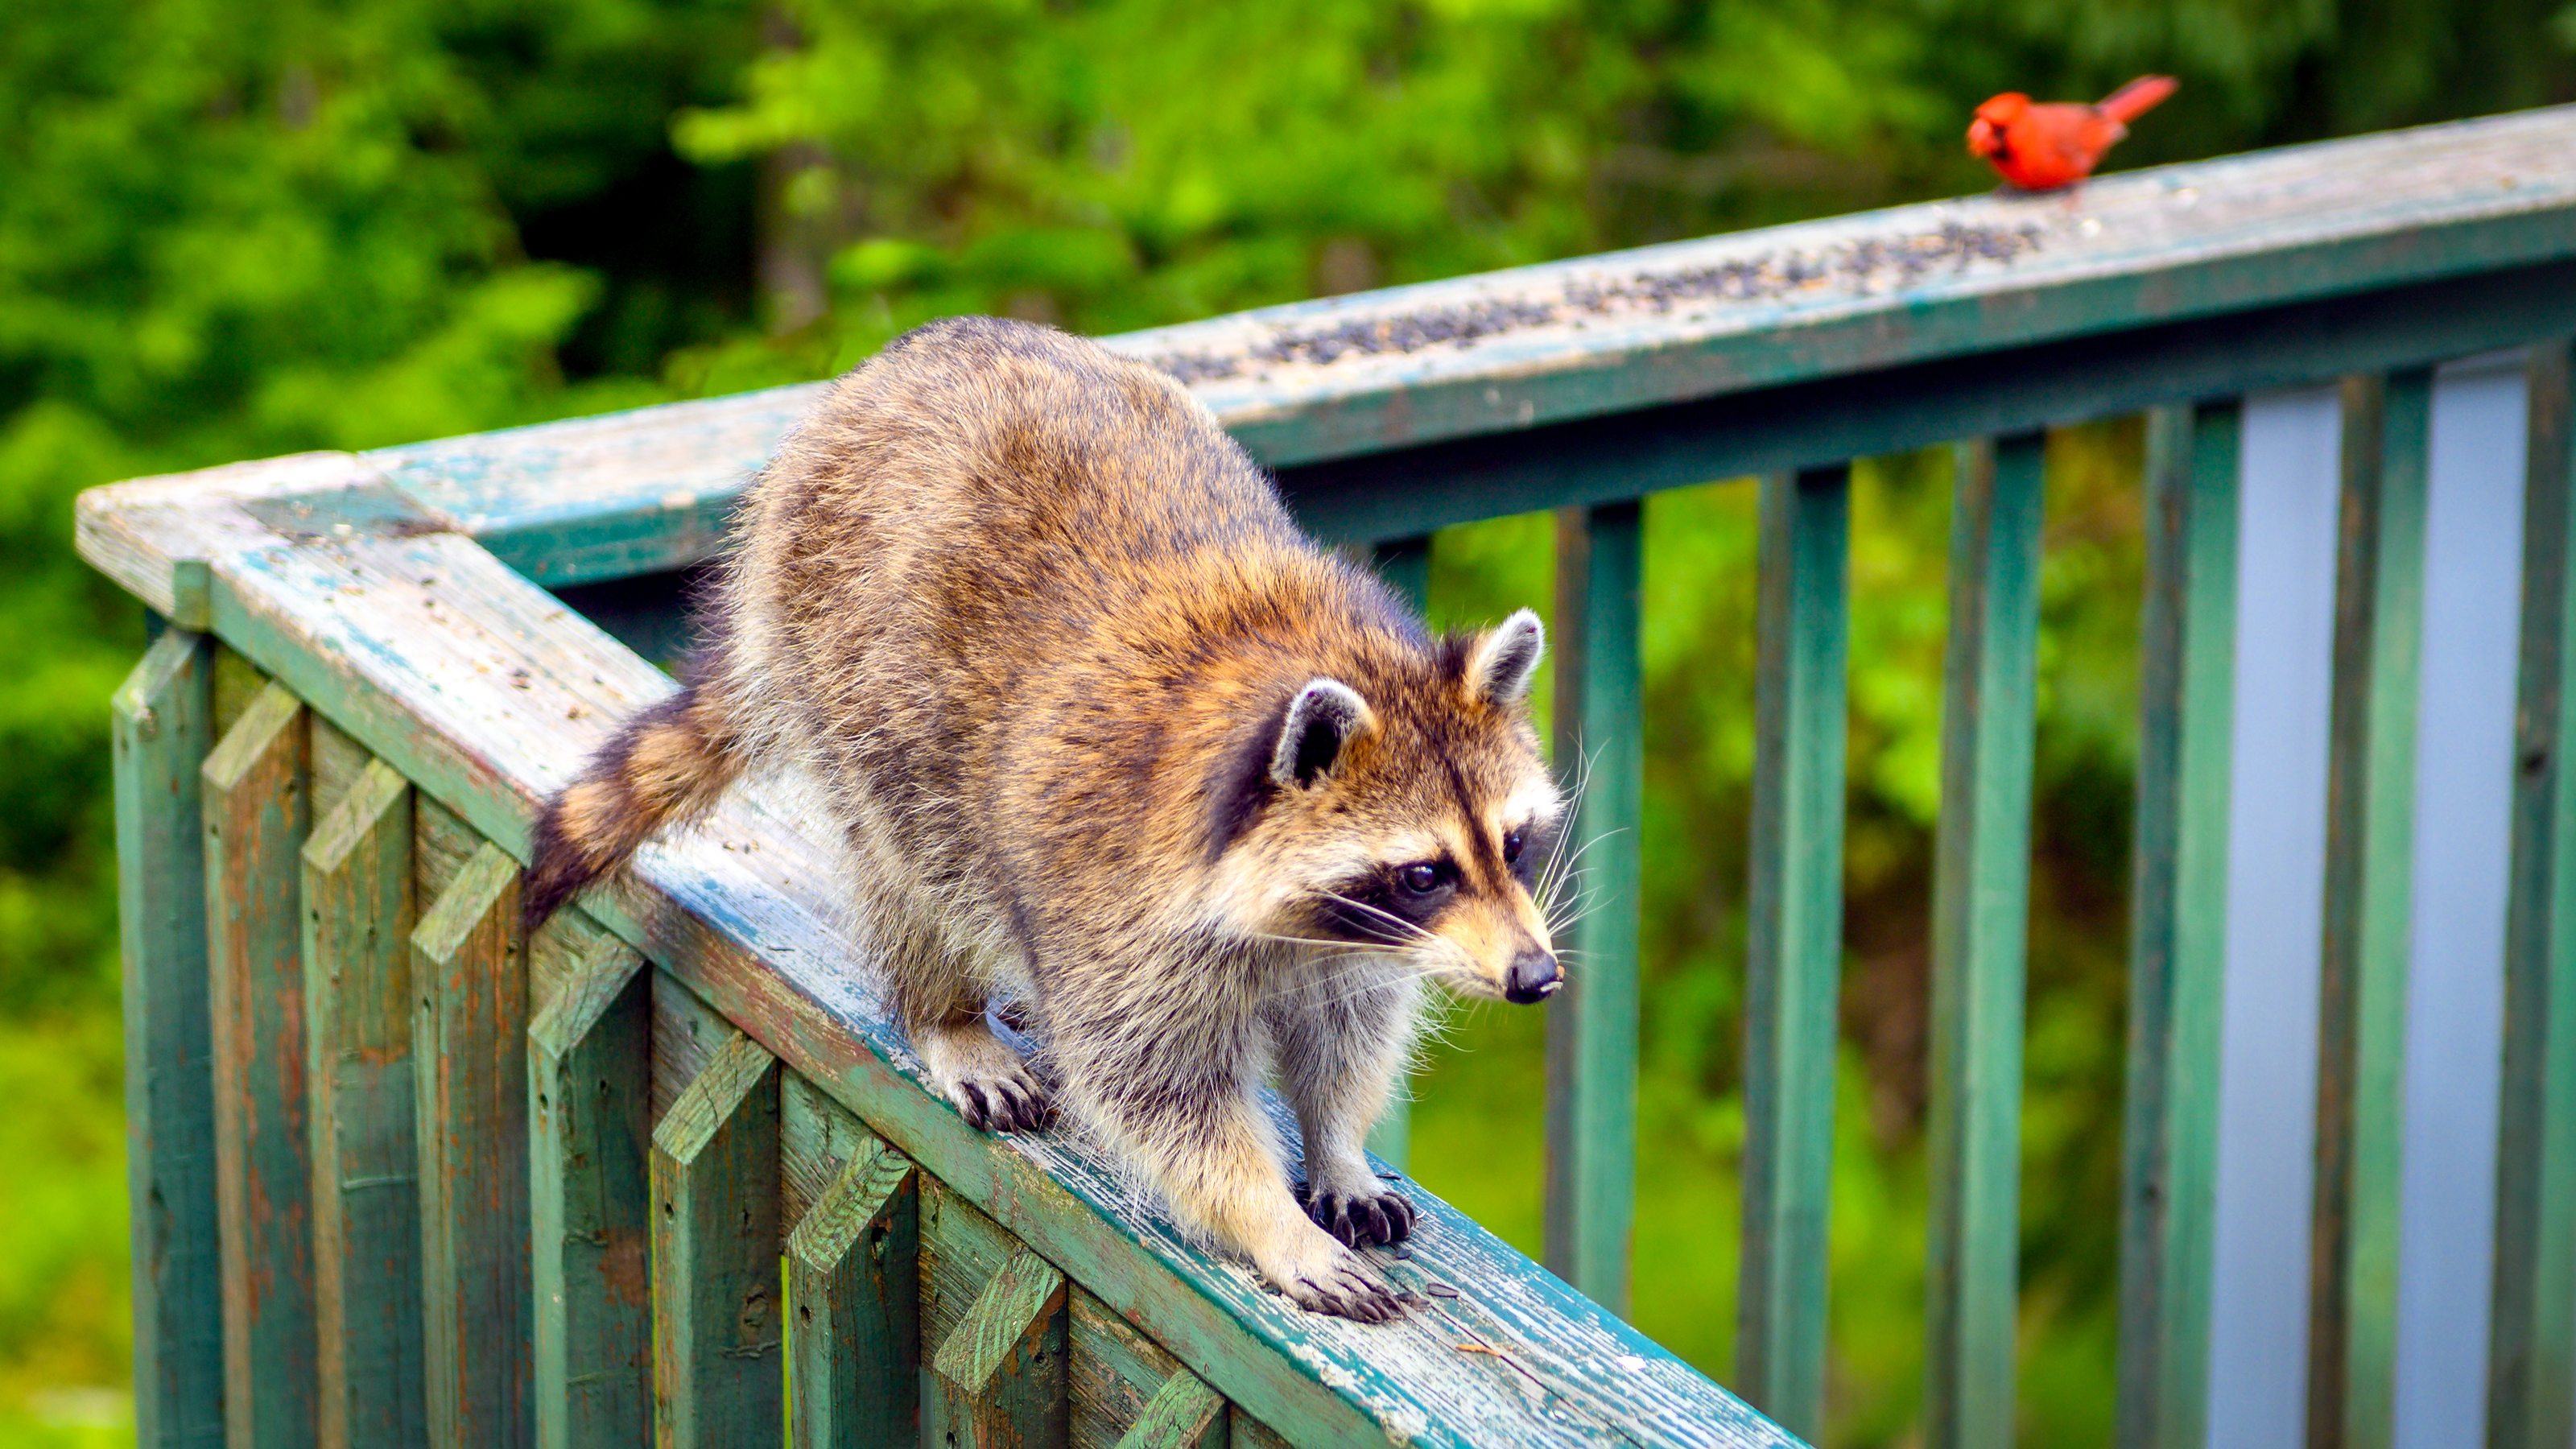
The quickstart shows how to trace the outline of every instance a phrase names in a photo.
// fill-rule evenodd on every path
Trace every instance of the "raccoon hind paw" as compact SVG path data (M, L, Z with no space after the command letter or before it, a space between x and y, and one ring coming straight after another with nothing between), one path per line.
M1283 1275L1282 1291L1302 1308L1367 1324L1388 1323L1405 1315L1410 1295L1402 1295L1370 1276L1361 1258L1346 1249L1335 1247L1331 1258L1305 1265L1293 1275Z

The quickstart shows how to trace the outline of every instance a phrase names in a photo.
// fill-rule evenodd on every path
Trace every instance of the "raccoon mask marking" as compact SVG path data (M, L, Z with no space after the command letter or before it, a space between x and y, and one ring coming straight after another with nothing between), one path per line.
M1411 1048L1425 979L1472 997L1536 1002L1562 982L1539 899L1560 849L1562 808L1525 712L1545 633L1527 610L1487 632L1435 641L1378 580L1317 548L1297 531L1266 478L1177 381L1088 342L1031 325L970 317L917 328L835 385L748 491L719 583L699 611L705 647L679 695L632 720L540 816L525 899L533 922L618 863L654 831L697 820L742 773L795 765L852 851L844 889L884 974L890 1003L938 1089L978 1128L1043 1129L1060 1103L1158 1191L1181 1225L1239 1254L1304 1307L1377 1322L1404 1309L1352 1248L1404 1237L1412 1209L1371 1174L1360 1146ZM1278 1081L1304 1136L1302 1202L1256 1098L1265 1077ZM1043 1075L990 1031L986 1011L1008 1002L1040 1041Z

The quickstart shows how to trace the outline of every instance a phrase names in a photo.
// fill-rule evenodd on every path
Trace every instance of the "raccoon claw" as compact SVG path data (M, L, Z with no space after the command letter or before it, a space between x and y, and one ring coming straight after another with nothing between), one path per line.
M1033 1083L1002 1078L961 1080L951 1097L969 1124L981 1130L1000 1132L1039 1131L1052 1124L1056 1109Z
M1364 1241L1383 1246L1400 1243L1410 1235L1415 1216L1408 1200L1395 1192L1349 1194L1328 1190L1313 1196L1305 1205L1311 1219L1345 1246L1356 1248Z
M1392 1290L1368 1277L1356 1258L1340 1252L1333 1261L1318 1271L1294 1277L1286 1286L1286 1293L1305 1310L1334 1315L1369 1324L1386 1323L1403 1316L1406 1310Z

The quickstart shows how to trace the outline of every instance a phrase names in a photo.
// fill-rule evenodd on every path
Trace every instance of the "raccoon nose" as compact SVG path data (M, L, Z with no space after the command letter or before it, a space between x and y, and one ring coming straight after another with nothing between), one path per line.
M1515 957L1506 975L1505 999L1518 1004L1535 1003L1555 994L1564 983L1558 961L1545 951L1528 950Z

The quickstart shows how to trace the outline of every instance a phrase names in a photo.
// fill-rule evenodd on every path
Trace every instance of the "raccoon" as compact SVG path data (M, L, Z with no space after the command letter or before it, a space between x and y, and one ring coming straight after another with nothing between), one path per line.
M1361 1146L1412 1046L1426 980L1466 997L1539 1002L1563 981L1537 896L1565 814L1524 703L1544 652L1541 622L1526 610L1482 633L1436 639L1377 579L1304 538L1263 473L1174 378L1044 326L977 318L917 328L838 381L750 487L716 585L697 610L702 643L679 693L631 720L541 812L524 900L534 924L657 831L696 820L745 771L793 773L846 847L852 917L882 960L891 1008L942 1094L979 1129L1037 1131L1063 1106L1163 1197L1183 1228L1242 1256L1304 1308L1375 1322L1404 1309L1353 1249L1406 1237L1414 1210L1369 1170ZM1256 1092L1275 1078L1304 1135L1303 1210ZM994 1032L988 1011L1027 1021L1043 1073Z

